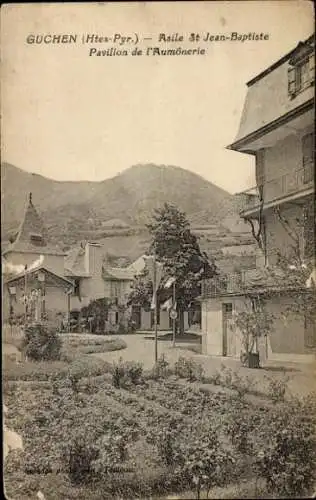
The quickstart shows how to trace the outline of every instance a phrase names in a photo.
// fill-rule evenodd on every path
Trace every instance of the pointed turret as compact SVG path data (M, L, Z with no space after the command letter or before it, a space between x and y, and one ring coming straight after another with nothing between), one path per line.
M29 193L29 197L25 212L24 217L20 226L18 234L16 239L14 243L22 242L31 244L37 246L46 246L46 231L42 220L35 208L32 201L32 193Z
M55 246L50 245L47 238L47 232L43 222L34 205L33 206L32 193L29 193L24 215L15 239L3 253L3 255L7 255L13 252L22 253L24 254L29 253L33 255L36 254L66 255Z

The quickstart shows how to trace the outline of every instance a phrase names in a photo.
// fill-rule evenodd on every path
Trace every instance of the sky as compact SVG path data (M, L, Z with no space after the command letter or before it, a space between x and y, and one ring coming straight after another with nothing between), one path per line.
M109 178L135 164L150 163L179 166L196 173L233 194L254 185L254 166L252 157L225 149L236 138L247 88L246 82L284 55L313 32L313 7L310 1L285 1L128 3L62 4L24 4L2 6L1 26L2 70L1 100L2 104L2 160L13 164L21 169L58 180L88 180L97 181ZM90 49L103 50L111 46L122 49L112 43L81 44L81 37L86 33L112 37L115 33L140 37L139 48L145 50L149 45L164 48L204 48L208 52L203 56L150 56L105 57L89 56ZM186 38L192 33L207 34L263 32L269 34L269 40L240 42L213 42L189 43ZM65 34L77 34L80 42L75 44L27 44L26 39L29 34ZM184 35L184 42L157 44L159 33ZM143 37L151 37L153 41L142 41Z

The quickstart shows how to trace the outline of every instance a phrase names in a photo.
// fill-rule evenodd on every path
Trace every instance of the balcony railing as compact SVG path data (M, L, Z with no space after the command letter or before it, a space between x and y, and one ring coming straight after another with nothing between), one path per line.
M232 273L225 276L219 276L203 281L202 286L202 297L214 297L229 294L237 294L242 292L244 279L242 273Z
M247 190L239 194L240 204L240 212L245 212L249 210L254 210L260 208L260 198L259 194L261 191L262 198L265 204L278 200L290 195L299 193L314 185L314 162L308 162L303 168L280 176L280 177L267 181L260 185Z

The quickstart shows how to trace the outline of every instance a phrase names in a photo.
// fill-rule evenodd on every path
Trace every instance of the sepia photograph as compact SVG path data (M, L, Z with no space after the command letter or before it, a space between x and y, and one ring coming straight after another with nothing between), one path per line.
M3 489L6 500L147 500L316 498L316 385L315 142L315 53L314 4L307 0L240 1L29 3L3 4L1 10L1 197Z

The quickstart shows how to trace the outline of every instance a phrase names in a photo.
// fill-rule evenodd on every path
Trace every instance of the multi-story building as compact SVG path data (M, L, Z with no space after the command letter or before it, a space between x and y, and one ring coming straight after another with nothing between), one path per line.
M205 334L204 351L209 354L230 355L239 355L240 339L233 324L233 314L244 307L246 286L257 279L256 293L269 295L267 308L274 316L274 327L269 339L270 343L268 347L270 354L306 354L315 346L315 326L301 316L290 315L288 306L295 298L284 282L283 293L270 294L273 286L260 270L277 266L280 259L304 266L315 267L315 206L314 147L315 143L314 124L314 37L313 35L249 82L238 133L235 141L227 148L255 157L256 186L238 195L240 206L240 216L247 222L258 245L257 271L219 278L221 285L215 286L214 282L205 284L202 307L202 328Z

